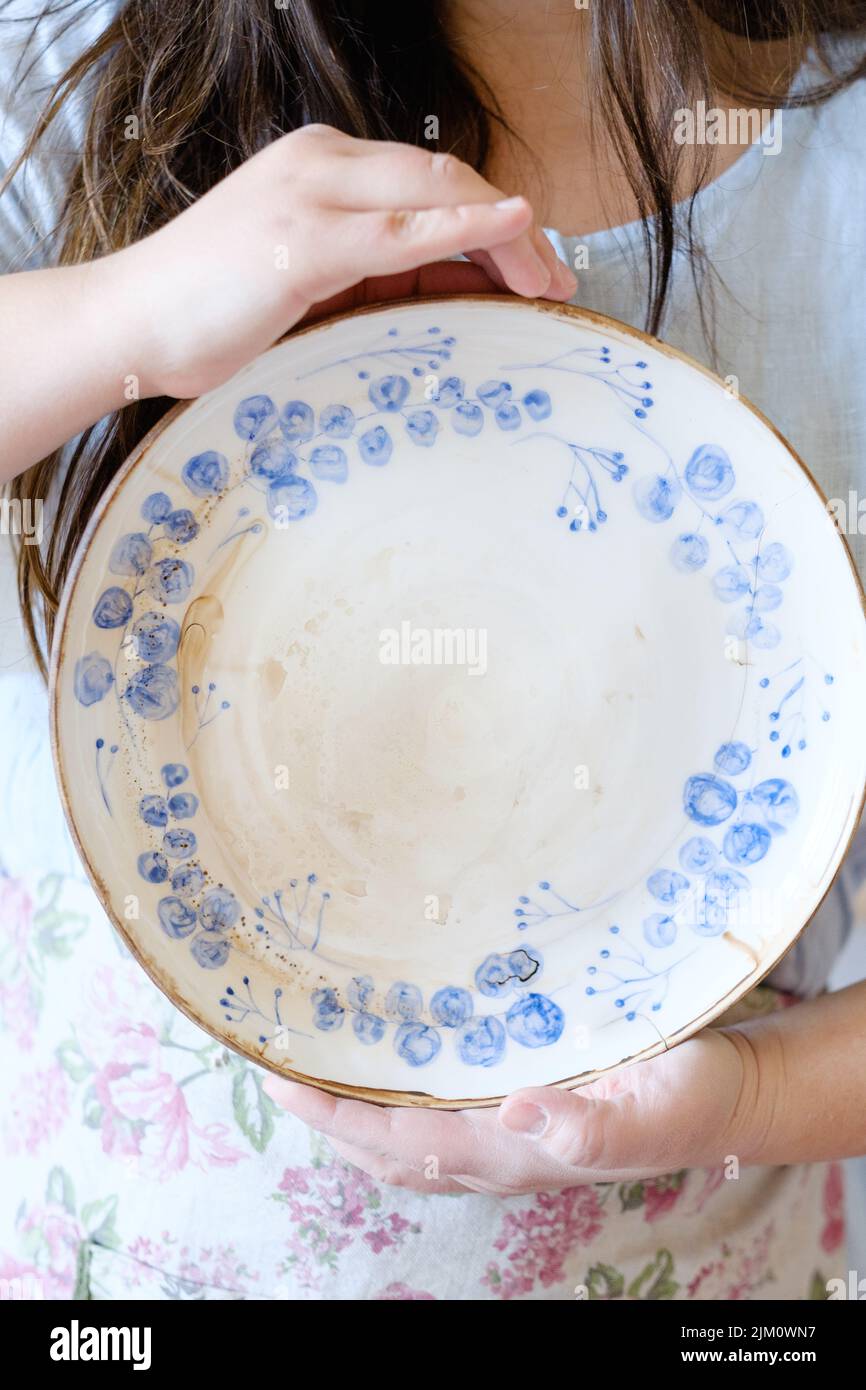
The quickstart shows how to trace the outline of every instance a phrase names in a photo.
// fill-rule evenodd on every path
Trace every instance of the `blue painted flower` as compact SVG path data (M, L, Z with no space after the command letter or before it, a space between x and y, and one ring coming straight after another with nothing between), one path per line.
M313 1010L313 1024L322 1031L335 1031L343 1025L346 1010L339 1004L336 993L332 988L322 988L313 992L311 999Z
M684 808L688 816L702 825L712 826L720 824L732 814L737 804L737 793L733 786L724 780L710 773L705 773L690 777L685 784L684 793Z
M777 584L761 584L755 591L752 605L755 611L760 613L773 611L782 605L784 595L782 590Z
M432 1061L441 1049L441 1037L436 1029L420 1022L413 1022L402 1023L395 1033L394 1046L398 1056L414 1067L422 1066Z
M682 866L687 872L698 874L706 873L713 868L718 858L718 851L715 845L708 839L702 836L694 836L684 843L679 852L679 859Z
M490 1067L502 1060L506 1045L506 1034L504 1026L496 1016L477 1016L462 1022L457 1029L455 1040L458 1056L467 1065Z
M287 477L296 469L298 458L286 442L280 439L273 439L258 444L250 456L249 469L252 480L259 486L264 488L276 480Z
M174 819L188 819L195 815L199 805L198 798L192 793L176 793L169 798L168 809Z
M141 507L141 514L145 519L154 524L160 524L171 510L171 500L165 492L154 492L147 497Z
M408 397L410 388L409 382L405 377L398 375L387 375L371 382L368 391L369 398L373 405L382 411L396 412L402 407Z
M445 986L436 991L431 999L430 1012L435 1022L441 1026L454 1028L470 1019L473 1011L472 997L468 990L453 986Z
M690 886L688 878L678 872L665 869L654 871L647 879L647 886L650 893L659 900L663 902L672 903Z
M103 592L95 605L92 616L96 626L102 629L113 629L123 627L128 623L133 611L132 599L125 590L117 586L111 586Z
M138 856L137 865L140 875L147 881L153 883L166 882L169 873L168 862L165 856L158 851L142 853Z
M216 451L209 450L190 458L184 465L181 471L181 476L185 484L194 495L204 497L218 493L226 487L229 479L229 465L224 455Z
M178 508L169 513L163 524L166 536L176 543L184 545L189 543L195 538L199 531L199 525L190 509L186 508Z
M197 917L195 910L176 896L168 896L161 899L158 904L157 911L160 924L167 935L175 939L182 939L189 936L196 929Z
M313 410L308 403L298 400L291 400L284 406L280 415L280 428L285 438L291 442L303 442L309 440L313 435L315 427Z
M634 499L638 510L645 520L655 523L660 523L670 519L679 500L681 489L676 477L656 476L636 480L634 487Z
M313 485L305 478L295 475L290 475L272 482L267 491L267 502L268 510L278 526L299 520L315 511L318 499Z
M112 573L125 576L136 576L144 573L151 561L152 555L152 546L147 536L140 532L123 535L115 544L110 555L108 568Z
M212 937L198 936L192 943L190 949L193 957L199 966L206 969L218 969L225 963L229 954L230 946L228 941Z
M737 908L741 895L749 891L748 879L737 870L717 869L707 875L704 885L704 898L699 907L697 919L691 924L695 932L703 936L716 936L725 930L731 915Z
M547 392L541 389L532 389L522 397L522 402L529 415L533 420L538 421L548 418L552 412L551 398Z
M168 809L166 801L162 796L149 794L142 797L139 802L139 814L142 820L151 827L164 828L168 822Z
M735 477L729 457L723 448L717 445L703 445L695 450L685 468L685 480L690 491L701 500L717 500L726 495L734 487Z
M177 650L180 638L180 627L177 622L160 611L150 610L137 619L132 628L132 635L137 657L148 662L167 662L173 658Z
M510 401L505 401L494 410L494 418L498 427L505 431L511 431L520 427L522 419L518 406Z
M769 830L763 825L742 822L729 828L724 838L723 847L726 858L734 865L749 865L757 862L765 856L770 846L771 838Z
M778 628L753 611L752 606L734 614L730 619L727 629L730 634L749 641L753 646L762 650L771 650L779 644L781 634Z
M773 542L764 548L760 553L757 559L757 574L763 580L776 584L781 582L789 576L793 567L793 558L784 545L778 542Z
M677 925L668 914L656 913L645 918L643 924L643 935L650 946L660 949L669 946L675 941L677 933Z
M346 454L342 447L335 445L323 445L312 449L310 456L310 469L314 476L320 479L344 484L348 476L348 462Z
M174 859L187 859L195 852L197 845L196 836L192 830L173 828L166 831L163 837L163 848L166 855Z
M456 376L451 376L440 382L433 399L440 407L450 409L462 401L464 394L464 382Z
M512 389L510 383L492 378L482 383L478 388L476 394L479 400L489 408L494 409L511 399Z
M205 893L199 906L198 916L203 929L209 932L223 932L229 930L236 922L240 915L240 905L235 895L225 888L215 887Z
M698 533L682 533L673 543L670 553L671 559L676 568L685 573L696 572L706 565L709 555L709 545L706 539Z
M751 752L747 745L740 741L735 741L722 744L717 751L714 757L714 765L717 770L730 776L738 775L749 767L752 756Z
M341 404L333 404L322 408L319 417L319 427L322 432L334 438L349 438L353 432L355 425L355 415L349 406Z
M272 399L264 394L256 394L243 399L236 408L234 415L234 429L242 440L251 441L266 433L275 425L277 418L277 409Z
M484 426L484 415L481 407L473 402L465 401L459 403L455 408L451 417L453 427L456 432L464 436L471 437L478 435Z
M169 788L173 788L183 783L189 777L189 770L187 766L181 763L167 763L161 767L161 775L165 784Z
M761 508L754 501L742 500L732 504L724 511L719 519L728 532L737 540L746 540L755 539L764 528L764 517Z
M722 567L712 579L715 596L722 602L731 603L736 601L750 590L750 578L747 569L741 564Z
M122 696L138 716L149 721L163 720L174 714L179 703L178 680L174 669L161 663L153 663L133 674Z
M362 1044L369 1046L379 1042L384 1035L386 1028L385 1020L378 1016L367 1012L358 1012L353 1015L352 1024L355 1035Z
M166 557L155 562L147 572L146 584L149 592L156 598L166 603L180 603L186 600L193 584L194 574L192 566L187 562L176 557Z
M114 677L111 665L105 657L94 651L80 658L76 663L74 670L73 687L75 695L79 702L85 706L89 706L102 700L113 682Z
M388 1017L397 1020L417 1020L422 1012L423 1001L421 992L417 986L403 981L392 984L386 997L385 1006L385 1011Z
M561 1008L549 997L536 993L530 993L520 999L511 1006L506 1015L506 1026L509 1036L516 1042L525 1047L532 1048L551 1045L557 1041L563 1032L565 1017Z
M783 778L770 778L756 785L746 794L745 801L760 806L768 829L774 833L784 833L799 813L799 799L793 786Z
M435 442L439 428L439 424L433 411L417 409L409 412L406 418L406 432L414 444L424 447L432 447Z
M197 865L181 864L174 870L171 880L171 885L174 892L183 896L192 897L199 893L204 885L205 880L203 871Z
M374 991L374 984L372 978L368 976L356 976L350 982L347 989L347 996L350 1007L361 1012L365 1011Z
M475 983L481 993L489 997L498 997L505 993L510 992L513 987L513 977L505 957L497 952L487 956L475 972Z
M370 428L358 439L358 447L363 461L372 466L381 466L389 462L393 449L393 444L388 432L382 425Z

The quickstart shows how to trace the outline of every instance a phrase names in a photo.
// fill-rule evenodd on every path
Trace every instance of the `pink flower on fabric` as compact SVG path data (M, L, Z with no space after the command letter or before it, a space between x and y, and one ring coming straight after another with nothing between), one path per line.
M566 1278L565 1265L568 1257L591 1242L601 1231L604 1218L597 1190L592 1186L579 1186L552 1193L538 1193L529 1206L505 1214L500 1234L494 1242L495 1249L507 1253L507 1263L503 1266L494 1261L489 1264L481 1282L503 1299L531 1293L538 1283L546 1289Z
M21 975L18 979L8 983L0 983L0 1018L4 1027L14 1038L20 1051L32 1051L39 1018L37 1000L32 983L26 976Z
M102 1107L101 1129L104 1152L114 1155L137 1156L144 1174L162 1180L192 1164L204 1170L235 1164L246 1155L227 1144L228 1125L215 1123L200 1127L194 1124L182 1088L162 1066L159 1040L148 1025L119 1028L115 1035L115 1058L101 1069L94 1079L94 1091Z
M823 1207L826 1220L821 1236L821 1248L828 1254L837 1251L843 1243L845 1235L844 1204L844 1179L841 1164L834 1162L828 1163L823 1192Z
M37 1154L44 1144L59 1133L69 1113L66 1078L60 1066L55 1063L45 1069L22 1075L11 1105L11 1112L5 1126L6 1151L14 1155L23 1152L32 1156Z
M678 1174L646 1181L644 1185L644 1218L648 1223L657 1220L669 1212L675 1207L685 1188L684 1176Z
M18 955L25 958L32 936L33 902L26 890L22 881L6 875L0 875L0 933L8 939Z
M380 1186L360 1170L336 1158L306 1167L285 1170L275 1198L287 1208L293 1231L281 1272L291 1272L305 1288L318 1289L326 1276L337 1274L341 1253L351 1248L365 1247L376 1256L403 1245L409 1235L420 1233L420 1225L410 1222L396 1210L387 1210L385 1205L390 1197L390 1189Z

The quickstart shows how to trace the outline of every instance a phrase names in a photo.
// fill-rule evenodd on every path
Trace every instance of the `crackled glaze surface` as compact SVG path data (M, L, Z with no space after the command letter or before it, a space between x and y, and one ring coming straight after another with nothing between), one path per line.
M208 1029L270 1065L340 1085L472 1100L597 1071L684 1035L757 980L789 946L828 887L857 819L866 773L866 647L861 595L845 550L808 475L768 426L706 373L614 323L509 301L437 300L351 315L293 337L172 419L125 472L85 542L65 609L55 679L55 748L69 816L90 870L116 923L159 983Z

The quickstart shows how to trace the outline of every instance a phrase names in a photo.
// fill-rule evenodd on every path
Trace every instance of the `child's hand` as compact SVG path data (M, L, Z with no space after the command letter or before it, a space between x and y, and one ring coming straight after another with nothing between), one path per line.
M305 316L314 304L331 299L369 277L405 272L464 252L499 285L522 295L567 299L575 290L574 276L559 262L523 198L502 201L503 195L457 158L399 144L357 140L325 126L308 126L274 141L158 232L96 264L102 299L119 329L118 341L131 360L118 364L118 376L137 374L142 395L197 396L221 383Z
M332 1097L312 1088L271 1076L264 1085L273 1100L330 1138L336 1153L380 1181L424 1192L480 1191L508 1195L589 1183L641 1179L686 1168L719 1165L734 1155L745 1165L760 1147L773 1089L758 1085L759 1060L743 1033L710 1029L669 1051L573 1092L540 1087L512 1094L499 1110L470 1110L456 1113L410 1108L390 1109ZM543 1132L532 1134L533 1126L544 1124Z

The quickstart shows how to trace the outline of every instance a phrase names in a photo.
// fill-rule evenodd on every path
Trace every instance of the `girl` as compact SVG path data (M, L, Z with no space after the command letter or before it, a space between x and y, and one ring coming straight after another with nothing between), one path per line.
M866 443L860 339L864 316L863 233L866 5L815 0L601 2L469 0L384 8L364 0L49 2L36 21L19 0L3 5L0 235L2 469L13 497L45 500L45 539L18 547L18 600L33 663L11 636L3 681L2 976L5 1177L0 1198L0 1276L39 1278L48 1296L338 1298L826 1298L828 1278L845 1275L839 1158L866 1152L866 984L827 995L827 973L848 929L857 874L853 856L810 927L770 980L716 1026L671 1051L576 1093L540 1089L511 1096L498 1112L431 1113L373 1108L260 1074L182 1019L118 947L81 875L62 825L46 744L45 697L38 680L73 550L107 482L172 399L211 390L304 317L397 294L488 289L580 302L651 330L729 375L787 434L832 498L857 493ZM766 113L750 147L685 135L684 111L718 111L717 132L742 105ZM275 269L274 245L288 247L289 271Z

